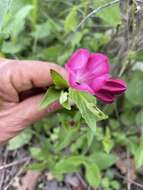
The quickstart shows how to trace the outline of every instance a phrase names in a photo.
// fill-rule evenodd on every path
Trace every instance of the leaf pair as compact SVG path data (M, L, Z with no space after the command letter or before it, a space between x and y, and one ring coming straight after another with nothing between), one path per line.
M61 100L61 101L64 105L67 100L66 94L62 91L61 93L62 88L63 90L68 88L68 84L67 84L66 80L64 80L62 76L57 73L56 71L52 70L51 71L51 75L53 82L54 86L49 87L47 91L44 96L39 108L42 109L46 108L47 107L52 103L56 101Z

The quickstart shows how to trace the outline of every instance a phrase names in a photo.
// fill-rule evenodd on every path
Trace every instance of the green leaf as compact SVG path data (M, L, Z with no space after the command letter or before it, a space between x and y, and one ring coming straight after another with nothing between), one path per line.
M136 122L137 126L142 126L143 124L143 110L142 110L136 114Z
M99 108L92 103L88 103L90 104L87 104L88 108L96 115L97 121L106 119L109 117L103 113Z
M56 164L54 168L53 167L53 172L54 176L60 176L67 173L77 172L79 170L79 166L85 161L85 157L83 156L79 156L81 155L77 156L66 157L63 159L62 159L57 163Z
M1 29L4 23L5 17L9 9L11 4L11 0L0 0L0 11L1 9L0 14L0 29Z
M105 9L101 12L97 14L99 17L100 17L112 26L116 26L121 22L121 18L119 6L113 6L115 7L110 7L107 9Z
M26 144L28 144L32 137L32 131L29 129L27 129L25 130L18 135L14 138L9 141L8 145L7 149L8 147L8 150L15 150L19 148L20 148Z
M140 144L135 153L135 159L136 167L139 168L143 165L143 131L142 129L142 134L140 140Z
M56 44L58 45L53 46L55 45L51 46L47 47L49 48L42 48L37 55L38 58L43 60L47 60L52 62L56 62L59 57L61 54L60 55L61 49L62 48L60 44Z
M43 169L47 168L47 163L46 162L43 162L39 163L35 163L31 164L26 168L29 170L33 170L38 171L36 170L40 171L45 170Z
M89 108L89 99L91 102L92 97L93 99L92 95L89 95L88 93L77 91L73 89L70 89L70 96L71 98L74 102L78 108L81 113L82 117L86 120L85 121L94 133L96 132L96 116ZM95 100L94 102L96 102Z
M66 18L64 25L65 32L68 33L74 31L77 25L78 25L78 21L77 8L75 5L74 8L73 6L69 13L67 17Z
M71 110L71 106L69 98L69 93L67 92L61 91L60 99L59 100L61 105L65 108L69 110Z
M78 138L78 129L76 128L70 128L72 129L68 128L68 129L63 128L60 130L59 137L59 138L57 142L54 147L55 147L55 151L59 151L67 147L68 146L74 141Z
M35 158L37 160L42 161L40 160L45 160L45 156L44 156L42 151L41 148L31 147L30 150L30 152L33 158Z
M80 135L78 139L77 137L77 139L71 146L71 150L72 152L76 152L78 150L83 148L81 147L83 147L85 142L86 142L87 135L86 134L82 134L81 137ZM88 144L89 144L89 143L88 142Z
M98 168L96 164L86 160L88 159L84 156L80 155L78 156L74 156L66 157L58 162L55 166L53 170L53 174L56 176L60 176L67 173L77 172L82 164L83 165L84 165L86 169L86 177L89 183L92 187L97 187L99 185L100 179L100 173Z
M21 44L15 44L11 42L4 42L2 45L1 51L4 53L8 53L13 54L20 52L22 48Z
M42 147L38 148L39 147L32 147L29 149L31 154L33 158L39 161L46 162L47 164L47 168L50 169L55 165L55 159L54 155L51 154L51 148L48 139L44 141L43 139L42 143L43 143Z
M57 90L52 87L49 87L43 98L43 99L40 104L39 109L43 109L50 105L52 103L58 100L60 96L60 91Z
M5 32L11 34L13 38L16 38L24 28L26 19L28 15L32 9L32 6L30 5L26 5L20 9L7 24L8 25L4 26L4 28Z
M73 37L72 36L71 43L73 47L77 46L80 42L81 38L82 40L83 34L84 33L78 32L77 31Z
M60 100L61 105L62 104L68 100L68 92L61 91Z
M106 153L109 153L113 147L114 144L111 137L111 133L109 128L106 128L106 133L104 137L102 142L103 144L104 149Z
M67 89L68 87L68 83L67 82L60 74L53 70L51 70L51 77L52 75L53 82L55 85L57 89Z
M143 79L143 72L140 71L136 71L136 72L132 74L132 77L130 82L129 80L128 87L126 94L125 94L127 99L128 99L130 103L133 103L131 104L135 106L138 105L143 105L143 98L142 93L143 95L143 90L142 86L143 82L142 83ZM135 90L135 86L136 88L138 90Z
M103 152L96 152L94 153L89 156L89 160L92 162L97 164L100 169L100 170L104 170L108 168L114 164L116 163L117 159L117 157L116 156L112 154L108 154Z
M87 139L87 144L88 148L91 146L95 136L94 135L92 131L90 130L89 132L89 129L86 135Z
M77 106L82 115L82 116L85 120L88 125L95 134L96 128L96 123L97 119L100 120L98 119L102 120L100 119L105 119L108 117L96 107L96 98L93 96L85 92L77 91L73 89L70 89L69 94L71 98Z
M85 163L87 164L84 164L86 168L86 178L88 182L90 185L91 186L94 188L97 188L99 186L101 178L100 171L97 165L95 164L97 163L87 162Z
M101 18L112 26L117 26L117 23L118 25L121 21L121 17L120 12L119 3L116 4L110 7L109 6L107 10L106 8L101 11L98 12L96 16L101 17ZM95 9L104 5L107 3L111 2L111 0L103 0L97 1L99 0L94 0L93 2L94 4L92 5L96 8Z
M34 30L31 34L34 38L39 39L45 38L49 36L52 28L51 23L48 21L47 21L44 23L36 25L35 32Z

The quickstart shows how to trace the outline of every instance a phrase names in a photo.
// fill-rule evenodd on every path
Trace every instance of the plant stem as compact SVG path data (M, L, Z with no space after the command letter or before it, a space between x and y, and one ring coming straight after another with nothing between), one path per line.
M103 5L104 6L99 7L91 12L84 18L83 19L79 24L76 29L75 32L77 32L81 26L85 23L86 20L94 14L96 14L106 8L115 5L113 4L119 3L119 0L116 0L112 1Z
M34 29L36 25L37 22L37 18L38 14L37 16L38 8L38 0L32 0L33 9L32 10L32 28Z

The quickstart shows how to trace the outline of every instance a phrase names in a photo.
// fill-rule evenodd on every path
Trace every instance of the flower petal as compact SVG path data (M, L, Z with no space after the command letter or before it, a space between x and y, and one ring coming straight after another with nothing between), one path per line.
M95 78L92 80L90 85L93 90L95 93L100 89L102 89L102 88L108 79L109 79L110 75L109 74L105 74L99 77Z
M66 67L66 68L68 71L71 70L75 71L81 69L85 67L88 61L90 54L90 52L86 49L79 49L74 53L73 53L69 60L68 61L68 62L65 67Z
M75 74L72 72L70 72L69 75L69 83L71 87L81 91L84 91L90 93L90 94L94 94L94 92L90 86L86 83L84 83L78 84L76 78L76 74Z
M102 75L105 74L109 73L110 68L109 61L108 57L106 55L99 53L92 53L90 56L89 60L88 61L86 69L88 70L89 73L90 71L91 76L93 73L95 77L96 76L97 77Z
M102 101L109 104L112 103L113 103L113 102L115 98L115 96L110 92L102 89L95 93L95 96Z
M116 95L116 94L119 95L117 94L122 94L127 88L127 86L123 80L118 79L114 79L110 78L109 81L108 79L102 89L109 91Z

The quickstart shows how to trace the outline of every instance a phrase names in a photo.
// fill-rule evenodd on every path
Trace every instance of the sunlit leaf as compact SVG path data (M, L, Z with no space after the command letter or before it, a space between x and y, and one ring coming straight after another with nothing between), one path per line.
M7 149L8 147L8 150L15 150L25 145L26 144L28 144L32 137L32 131L30 129L26 129L26 130L22 132L18 135L9 141L8 145Z
M51 70L51 74L53 82L55 85L57 89L64 89L68 88L68 86L67 82L60 74L53 70Z
M92 186L94 188L98 187L100 183L101 178L100 171L97 165L95 164L97 163L88 162L87 161L85 165L86 171L86 178L87 180L91 187Z
M84 118L86 122L93 132L95 133L96 129L96 121L99 119L105 119L108 117L96 107L96 98L93 96L85 92L78 91L73 89L70 89L70 96L73 101L76 105L81 113L83 118Z
M75 30L76 27L78 23L78 22L77 7L76 6L72 7L72 8L69 13L67 17L66 18L64 25L65 31L67 33Z
M8 11L10 7L12 0L0 0L0 30L3 25L6 14Z
M58 100L60 96L60 91L57 90L52 87L49 87L43 98L43 99L40 104L39 109L43 109L47 107L52 103Z
M109 128L106 128L106 132L102 142L103 144L103 145L105 152L109 153L113 147L114 144L111 136L111 132Z
M61 105L65 108L69 110L71 110L71 106L69 98L69 96L68 92L61 91L60 99L59 100Z

